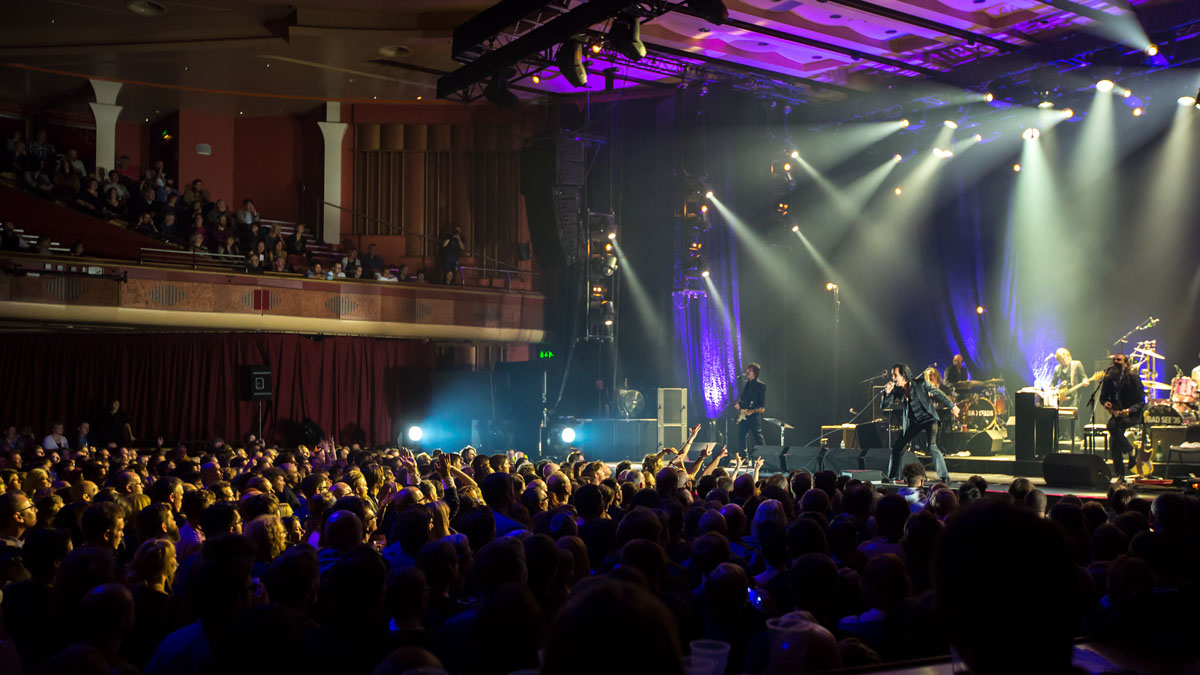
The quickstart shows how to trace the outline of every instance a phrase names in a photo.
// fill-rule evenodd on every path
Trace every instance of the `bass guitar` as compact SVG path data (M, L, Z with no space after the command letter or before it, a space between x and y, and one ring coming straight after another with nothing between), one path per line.
M1058 387L1058 397L1060 400L1065 397L1073 395L1078 391L1100 379L1104 374L1104 370L1098 370L1092 375L1086 378L1079 384L1072 386L1068 384L1063 384Z

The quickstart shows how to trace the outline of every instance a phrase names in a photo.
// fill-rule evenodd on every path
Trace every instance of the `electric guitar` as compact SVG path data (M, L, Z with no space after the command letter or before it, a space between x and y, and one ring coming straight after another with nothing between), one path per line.
M1084 379L1081 383L1074 386L1067 384L1060 385L1058 388L1058 396L1061 400L1064 396L1069 396L1089 385L1101 378L1104 374L1104 370L1098 370L1091 376Z
M739 422L743 421L751 415L758 413L765 413L765 408L756 408L754 409L739 409L737 421Z

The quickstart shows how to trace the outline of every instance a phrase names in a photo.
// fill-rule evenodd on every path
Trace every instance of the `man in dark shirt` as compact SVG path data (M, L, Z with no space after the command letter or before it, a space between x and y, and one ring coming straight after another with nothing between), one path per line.
M955 354L952 360L952 363L946 370L943 378L946 384L952 386L956 383L966 381L970 379L970 374L964 364L964 357L960 354Z
M459 271L459 259L465 250L465 244L462 238L461 227L455 226L449 236L441 241L441 255L445 284L449 285L453 283L455 276Z
M1115 474L1118 482L1124 482L1125 472L1124 455L1133 452L1132 444L1125 436L1125 431L1135 425L1140 423L1145 405L1145 391L1137 371L1130 368L1125 354L1113 354L1112 363L1105 373L1100 392L1100 401L1112 416L1106 425L1110 436L1109 445Z
M761 427L762 417L765 406L765 398L766 386L759 378L761 367L756 363L750 363L745 370L746 383L743 388L740 396L734 407L739 411L738 434L738 442L747 452L756 446L764 443ZM752 443L746 441L748 434Z
M368 278L372 277L374 272L381 270L385 266L381 257L376 254L376 244L373 243L368 245L367 252L360 257L360 266L363 270L363 278Z
M127 413L121 409L119 400L113 400L108 411L103 414L98 423L98 429L102 443L112 443L123 444L127 439L132 442L136 440L132 433Z
M921 432L927 433L929 450L934 459L935 470L940 480L949 484L949 474L944 457L936 443L939 420L933 401L937 401L950 409L956 418L960 410L945 393L923 378L914 379L910 367L898 362L891 367L891 380L884 386L883 407L899 407L902 411L902 432L893 445L888 470L888 479L894 482L900 480L901 462L905 448Z

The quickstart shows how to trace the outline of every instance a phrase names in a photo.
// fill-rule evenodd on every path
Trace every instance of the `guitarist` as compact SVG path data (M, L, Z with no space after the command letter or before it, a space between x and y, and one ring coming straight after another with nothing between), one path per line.
M1070 352L1066 347L1061 347L1055 352L1054 356L1058 364L1055 368L1052 375L1053 386L1059 390L1059 407L1078 407L1080 397L1079 392L1089 384L1083 364L1077 360L1073 360Z
M893 482L899 481L903 452L910 442L922 432L927 432L929 451L934 460L934 467L939 479L948 484L950 479L948 469L943 455L936 444L939 421L934 400L951 409L953 416L958 417L960 410L951 399L936 386L922 377L915 380L909 365L898 363L891 367L891 379L884 387L882 407L898 406L902 411L902 432L893 445L887 478Z
M1133 446L1125 436L1125 431L1140 422L1145 404L1145 393L1138 372L1130 368L1126 355L1118 353L1112 356L1112 365L1105 371L1100 390L1100 401L1111 415L1106 427L1109 433L1109 445L1117 481L1124 482L1126 474L1124 456L1133 452Z
M761 427L762 415L765 411L765 402L766 386L759 378L761 370L759 363L751 363L746 367L745 374L746 381L739 398L734 407L738 412L738 442L748 454L755 446L764 444L763 436ZM748 434L753 445L746 442Z

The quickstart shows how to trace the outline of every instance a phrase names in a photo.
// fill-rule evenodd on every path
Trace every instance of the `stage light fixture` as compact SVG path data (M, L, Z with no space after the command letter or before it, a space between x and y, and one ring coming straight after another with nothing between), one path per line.
M423 430L420 426L414 425L409 427L406 434L409 441L415 443L419 442L423 437Z
M985 102L993 102L995 97L994 96L991 92L988 92L984 94L983 99Z
M560 432L560 438L563 443L568 445L574 443L576 439L576 432L574 428L566 425Z
M611 232L607 235L609 240L615 240L616 236L616 232Z
M1125 98L1130 98L1132 95L1132 90L1128 89L1124 89L1122 92L1122 97Z
M958 124L951 120L947 120L943 123L946 128L952 129L958 129Z
M534 84L539 84L541 80L541 78L537 75L533 75L531 79Z
M791 159L797 159L797 161L800 157L799 151L793 150L790 154Z
M493 75L485 89L484 94L485 99L494 105L499 107L512 109L518 107L519 103L519 98L508 89L507 75L507 71Z
M897 153L892 157L893 161L898 163L902 161L903 159L902 155Z
M784 171L786 172L790 172L791 170L791 164L786 162L783 166Z
M1152 57L1157 56L1159 52L1159 49L1157 45L1151 42L1144 50L1146 55Z
M714 195L713 191L709 190L710 191L706 191L705 196L706 199L713 199Z
M576 39L569 39L560 45L555 57L555 65L562 75L566 78L569 83L578 88L586 87L587 81L587 71L583 64L583 44Z
M1031 127L1023 131L1022 136L1025 140L1030 141L1038 139L1040 136L1040 129Z
M701 213L707 214L709 209L707 204L701 206Z
M976 313L980 315L981 315L985 314L987 310L981 305L976 307Z
M893 192L896 196L900 196L903 192L901 187L896 187Z
M687 0L686 4L691 10L710 23L717 25L724 24L728 19L730 13L722 0Z
M640 37L640 23L637 16L629 13L623 13L616 18L608 34L608 39L616 51L633 61L638 61L646 55L646 48Z
M825 287L827 291L832 291L838 288L838 285L832 282L827 282L826 286Z
M593 43L591 46L591 51L594 53L600 53L602 46L600 43Z
M797 225L793 225L791 229L794 233L799 233L800 229L801 228Z
M982 135L978 133L975 133L973 137L974 141L978 143L982 141Z
M1095 84L1095 88L1099 91L1105 93L1111 92L1115 88L1115 84L1112 80L1104 79L1099 81Z
M1074 112L1072 108L1067 108L1062 111L1062 116L1063 114L1064 119L1069 119L1074 116Z
M701 272L701 276L704 278L709 278L710 276L710 271L706 269Z
M1048 100L1044 100L1046 101L1039 102L1037 107L1040 109L1050 109L1054 107L1054 103Z
M910 125L910 121L907 119L902 119L901 118L900 123L901 128L906 128Z
M1015 164L1014 164L1012 168L1013 172L1018 173L1022 170L1021 164L1017 163Z
M1142 107L1137 107L1132 110L1132 115L1135 117L1140 117L1145 113Z
M1181 106L1191 106L1197 104L1197 98L1192 96L1183 96L1178 99L1178 104Z

